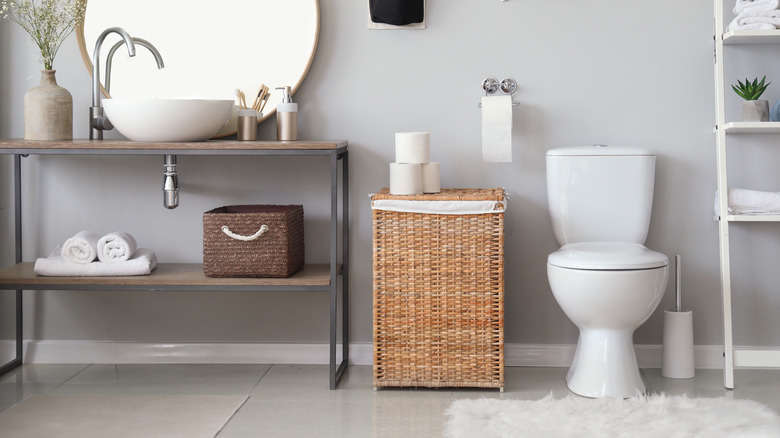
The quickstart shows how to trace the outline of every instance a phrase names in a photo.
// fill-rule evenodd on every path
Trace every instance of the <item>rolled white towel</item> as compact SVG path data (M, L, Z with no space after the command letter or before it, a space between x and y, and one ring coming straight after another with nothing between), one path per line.
M751 12L771 10L780 8L780 0L737 0L735 6L732 11L735 15L739 15L745 12Z
M137 249L137 244L135 238L127 232L116 231L105 235L98 240L97 245L97 253L100 261L106 263L113 263L126 261L133 256Z
M152 250L144 248L138 248L134 256L127 261L114 263L105 263L97 261L93 263L79 265L67 262L59 255L60 248L56 248L48 257L37 259L34 265L34 271L37 275L48 276L65 276L69 277L80 276L128 276L149 275L155 268L157 264L156 254Z
M770 11L752 12L744 12L735 18L729 25L729 30L773 30L780 27L780 10L768 10Z
M732 214L780 214L780 192L770 192L736 188L728 188L728 211ZM719 208L718 195L716 191L715 208L716 215L719 215Z
M85 230L79 232L66 240L61 249L61 255L65 261L80 264L85 264L93 262L97 257L97 247L99 235L91 231Z

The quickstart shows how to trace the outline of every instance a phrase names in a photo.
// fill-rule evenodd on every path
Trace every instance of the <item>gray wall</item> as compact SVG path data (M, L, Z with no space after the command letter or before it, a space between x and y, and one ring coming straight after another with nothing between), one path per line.
M441 162L443 187L505 187L512 198L506 218L506 326L508 343L573 344L577 331L557 305L546 282L545 257L556 248L546 209L544 152L550 148L598 143L649 148L657 152L657 176L654 212L647 247L684 259L685 306L694 309L696 344L722 343L717 223L713 219L715 173L712 20L711 0L637 2L518 0L428 0L428 29L421 31L367 31L365 0L321 0L321 30L318 50L309 75L294 99L299 102L301 139L346 139L350 142L352 340L371 342L371 216L367 195L387 184L395 131L430 131L432 160ZM24 159L25 205L25 260L32 261L81 229L129 231L167 263L201 261L201 212L231 203L304 203L306 214L307 260L325 262L327 223L326 164L317 160L180 157L182 196L181 207L169 212L161 206L162 157L32 157ZM327 296L317 294L194 292L56 292L27 293L26 338L38 340L103 340L149 342L327 342ZM780 229L771 224L733 226L734 280L740 287L734 302L737 345L779 345L776 250ZM15 24L0 21L0 137L23 137L22 101L24 93L40 79L35 49ZM519 85L514 121L514 164L493 164L481 162L479 96L483 77L515 77ZM74 95L74 136L85 138L91 82L72 35L56 58L57 80ZM735 186L778 191L777 153L749 136L741 141L749 161L737 154L733 169ZM1 157L0 216L2 265L12 262L10 177L10 157ZM731 82L738 77L772 75L770 59L753 47L738 55ZM663 301L650 320L635 333L637 344L660 344L664 309L674 305L672 280ZM774 65L776 82L766 94L772 103L780 97L780 74ZM274 120L261 125L261 138L274 139ZM732 116L738 118L739 102L734 98ZM3 313L9 308L7 296L3 296Z

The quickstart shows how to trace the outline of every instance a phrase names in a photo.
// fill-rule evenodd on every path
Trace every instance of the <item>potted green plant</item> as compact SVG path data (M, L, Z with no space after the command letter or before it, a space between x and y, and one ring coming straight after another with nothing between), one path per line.
M72 96L67 90L57 85L53 65L54 59L63 41L83 20L86 9L86 0L0 0L0 19L7 18L21 26L29 35L40 51L42 66L40 84L27 92L24 99L25 140L68 140L72 138Z
M743 121L749 122L764 121L769 121L769 105L767 100L759 99L771 82L765 84L766 76L764 76L759 83L756 77L752 82L746 78L744 83L738 79L737 85L732 84L732 89L741 97L747 101L743 105Z

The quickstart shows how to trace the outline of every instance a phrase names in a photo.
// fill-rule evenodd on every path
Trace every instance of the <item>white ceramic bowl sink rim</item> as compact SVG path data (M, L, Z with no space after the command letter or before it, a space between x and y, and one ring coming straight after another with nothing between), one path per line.
M108 98L102 100L105 114L117 130L130 140L149 142L175 142L204 141L214 136L230 118L234 105L234 100L188 99L144 99Z

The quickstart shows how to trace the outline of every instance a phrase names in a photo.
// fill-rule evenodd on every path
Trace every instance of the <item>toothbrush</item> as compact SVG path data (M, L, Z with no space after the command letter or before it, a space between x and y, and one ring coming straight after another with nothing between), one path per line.
M238 100L238 105L239 105L241 109L246 110L247 108L245 96L244 92L237 88L236 90L235 88L235 93Z
M263 85L257 101L256 101L254 106L252 107L261 113L265 105L265 102L267 102L269 94L269 87Z
M266 93L263 99L262 105L259 110L261 113L269 99L270 95L270 93ZM268 90L269 89L265 90L268 91Z
M252 109L259 110L260 103L262 102L263 93L265 89L265 85L261 84L256 98L252 106Z
M260 100L258 103L260 104L267 94L268 94L269 88L263 84L263 87L261 91Z

